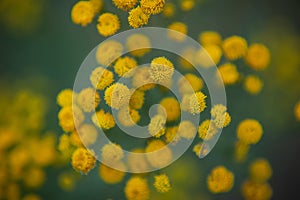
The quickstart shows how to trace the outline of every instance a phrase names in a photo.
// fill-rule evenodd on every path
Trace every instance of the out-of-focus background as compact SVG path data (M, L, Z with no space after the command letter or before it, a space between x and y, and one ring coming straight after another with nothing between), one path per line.
M268 159L273 169L273 175L270 181L273 191L273 199L300 199L298 190L300 174L300 163L298 154L300 150L300 122L296 121L294 114L294 106L300 99L300 40L299 5L296 0L281 1L277 0L230 0L226 1L216 0L202 0L200 4L193 10L181 14L178 20L187 24L189 28L188 35L197 40L199 32L207 30L214 30L220 33L224 38L231 35L241 35L250 42L260 42L269 47L272 59L269 68L260 74L265 84L262 92L256 96L248 95L238 84L227 89L228 107L232 116L232 123L223 133L215 148L208 157L200 160L190 152L185 155L165 170L176 176L182 185L177 185L181 193L188 199L241 199L240 184L247 176L247 163L242 165L232 165L230 156L225 156L234 146L235 132L238 122L245 118L256 118L261 122L264 128L264 135L262 141L250 150L249 160L259 157L263 157ZM76 73L83 60L92 49L105 39L98 34L94 23L84 28L72 23L70 15L71 9L76 1L72 0L0 0L0 92L1 102L5 106L0 106L2 117L0 126L4 127L8 120L17 118L23 112L16 112L10 105L17 105L31 104L36 108L36 104L32 103L34 95L41 96L44 112L32 119L33 124L43 118L40 123L41 127L34 129L44 133L51 131L58 137L62 132L58 124L57 115L59 108L56 103L56 96L61 89L72 88ZM44 199L124 199L123 190L125 183L111 186L103 183L98 177L98 170L94 170L86 176L80 177L72 191L64 191L59 185L57 178L64 170L72 169L70 164L62 165L47 166L44 184L37 190L32 190ZM205 182L207 174L205 170L220 164L230 166L236 177L236 184L231 192L220 195L214 195L209 193L206 188ZM147 26L153 26L166 27L170 22L161 16L153 16ZM121 31L128 29L126 14L121 13ZM112 5L110 1L104 1L108 10L119 12ZM35 94L27 93L27 97L22 97L21 93L29 90ZM18 128L21 123L31 123L20 117L23 121L17 122ZM18 101L14 101L17 95L21 96ZM25 191L31 191L28 187Z

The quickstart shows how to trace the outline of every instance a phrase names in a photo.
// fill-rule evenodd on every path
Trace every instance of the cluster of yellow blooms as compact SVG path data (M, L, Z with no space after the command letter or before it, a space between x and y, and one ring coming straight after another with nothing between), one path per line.
M233 173L223 166L218 166L214 168L209 175L208 174L207 181L208 189L213 193L222 193L227 192L231 190L234 184L234 177Z

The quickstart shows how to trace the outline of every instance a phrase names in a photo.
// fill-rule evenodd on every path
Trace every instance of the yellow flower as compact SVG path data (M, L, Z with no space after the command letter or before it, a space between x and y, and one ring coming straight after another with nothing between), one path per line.
M209 140L213 138L216 134L218 130L214 123L211 120L207 119L208 120L204 120L200 125L198 129L198 133L200 138L204 140Z
M262 183L268 181L272 175L272 169L269 163L266 159L260 158L262 159L257 159L251 163L249 170L250 172L251 180Z
M109 40L100 44L97 49L96 54L96 58L99 64L106 66L108 66L112 64L115 60L121 56L123 52L123 48L122 44L114 40Z
M95 13L94 8L92 3L88 1L78 1L73 7L71 12L71 16L72 20L75 24L78 24L84 26L91 23L95 15Z
M244 143L245 142L239 141L237 141L235 145L234 155L234 159L238 162L242 162L246 160L248 152L249 152L249 145Z
M172 157L172 152L170 148L166 146L166 145L163 141L159 140L155 139L157 140L153 140L148 143L145 150L146 154L146 157L148 161L151 165L152 166L156 168L161 168L166 166L171 163Z
M176 7L175 6L173 3L166 3L164 7L163 12L162 12L164 16L169 17L167 18L174 16Z
M92 169L93 169L96 163L96 159L93 154L93 153L84 148L77 148L74 152L72 156L72 159L71 163L73 167L75 170L84 174L86 174Z
M204 48L213 61L216 66L219 62L222 56L222 49L217 45L212 44L204 46Z
M196 64L197 64L201 67L205 68L209 68L214 66L217 64L214 62L219 62L220 59L222 55L222 51L221 50L218 46L214 45L209 45L205 48L203 47L196 51L195 56L195 60ZM207 47L207 51L206 49Z
M193 64L195 64L196 58L195 60L196 56L196 49L193 47L187 47L182 50L181 55L178 59L180 64L184 69L189 70L194 70L194 68Z
M58 176L58 180L59 186L63 189L68 191L74 189L75 185L75 176L71 173L63 173Z
M170 143L170 142L174 144L175 144L179 141L180 137L177 133L178 131L179 126L178 128L178 126L175 126L171 127L167 127L165 135L165 139L166 143Z
M118 113L118 119L120 123L124 126L128 127L136 125L137 123L140 119L140 115L138 111L134 109L129 108L122 108Z
M78 125L80 125L84 120L84 115L79 107L75 105L71 106L63 107L58 114L59 124L65 132L72 132L75 128L75 124Z
M42 186L42 185L45 181L46 177L45 173L42 168L34 167L32 167L28 169L24 174L23 180L25 185L30 188L37 188Z
M257 120L253 119L246 119L239 123L239 124L237 128L237 135L238 139L242 141L246 144L255 144L260 141L261 138L263 133L263 129L261 125Z
M114 127L115 125L115 121L113 116L109 112L105 112L105 111L101 109L92 116L92 120L95 125L101 128L106 129L110 129Z
M136 176L132 176L127 182L124 189L126 198L129 200L148 200L150 197L150 192L147 181L146 179Z
M124 157L124 153L122 147L120 145L112 143L108 143L103 146L101 150L101 157L103 162L107 164L111 164L113 165L119 162Z
M95 143L97 139L98 133L96 129L93 125L88 124L85 124L81 125L78 131L80 138L83 144L87 147Z
M132 79L132 85L137 88L138 88L143 91L149 90L156 86L155 85L152 79L150 75L150 68L148 67L139 67L135 72Z
M74 94L75 95L71 89L65 89L61 91L60 91L58 95L57 96L57 104L62 107L69 106L73 105L72 104L72 99Z
M112 0L115 6L120 9L126 11L131 10L129 9L135 8L133 7L137 4L138 0Z
M215 73L220 73L224 84L226 85L230 85L234 84L238 81L239 77L239 73L235 65L231 63L226 63L218 67L218 71Z
M242 193L243 197L247 200L267 200L271 199L273 191L272 190L272 189L268 183L257 183L247 180L242 185Z
M165 4L165 0L141 0L140 3L141 9L142 9L144 13L153 15L158 14L163 11L163 8Z
M127 156L127 165L132 172L137 173L142 173L149 170L149 165L148 163L143 149L139 149L139 148L131 151L132 153Z
M134 28L138 28L142 26L147 24L150 16L149 14L144 13L140 6L137 7L133 9L129 12L128 21L129 25Z
M70 137L66 134L62 134L59 138L58 149L62 154L64 157L69 159L69 158L71 155L73 149L72 148L70 141Z
M187 94L200 91L203 87L203 82L201 78L196 76L196 75L189 73L186 74L178 80L178 87L181 94Z
M181 108L185 111L187 111L194 115L197 114L201 113L206 108L206 104L205 100L207 96L205 95L200 91L197 92L193 94L185 94L182 99L181 106Z
M222 42L222 38L220 34L214 31L204 31L199 34L199 39L198 39L201 45L205 46L210 45L221 45Z
M99 13L101 10L103 6L103 1L101 0L89 0L91 3L93 7L94 11L95 14Z
M112 72L102 67L96 67L98 68L94 69L90 76L90 81L91 83L94 87L95 88L99 90L103 90L104 89L111 84L114 80L114 76Z
M251 94L254 95L258 94L262 89L263 87L263 83L262 81L258 76L254 75L249 75L245 78L244 83L244 89Z
M100 101L100 96L95 89L89 87L82 90L81 91L78 95L77 101L79 106L83 109L84 112L90 112L95 111L95 108L99 105Z
M118 16L114 14L110 13L104 13L100 15L98 19L97 29L99 33L100 34L105 37L115 34L120 28L120 22Z
M193 151L199 158L202 154L203 156L207 155L210 149L210 147L206 144L202 144L204 143L200 142L193 147Z
M235 60L240 58L246 55L247 51L247 42L244 38L237 36L232 36L227 38L223 41L222 45L225 57L230 60Z
M194 126L192 122L185 120L183 121L181 121L179 125L178 134L181 137L187 139L192 139L195 135L197 131L195 126Z
M108 87L105 91L105 95L104 97L106 104L115 109L119 109L125 105L127 104L128 105L130 97L130 91L126 85L119 83L114 83L114 84Z
M70 144L71 144L76 147L82 147L83 145L81 139L76 130L74 131L70 134L69 139Z
M298 101L295 106L294 109L294 113L297 121L300 121L300 101Z
M166 114L167 120L168 122L177 120L179 118L180 114L180 105L178 101L173 97L166 97L161 100L159 104L164 108L163 110L160 106L158 109L158 113L162 115Z
M167 27L167 28L172 30L170 31L168 31L167 34L169 38L175 41L180 42L184 41L186 37L187 31L187 25L181 22L174 22ZM178 32L175 32L173 31L177 31ZM179 32L181 33L176 33Z
M212 120L216 127L219 128L223 128L229 125L231 121L231 117L227 111L226 113L227 108L224 105L220 104L215 104L211 110L211 117L213 118Z
M127 78L131 77L134 73L133 69L134 70L137 66L137 64L136 60L127 56L120 58L115 62L114 69L117 74L121 77L125 77Z
M181 0L180 2L180 6L183 11L190 11L193 7L194 9L195 4L195 0Z
M168 176L165 174L160 174L162 175L158 175L154 176L155 181L154 184L153 184L156 190L161 193L165 193L170 191L171 190L171 186Z
M155 81L159 83L164 83L171 79L172 76L174 72L174 67L171 61L164 57L156 57L151 61L150 70L150 77Z
M256 70L263 70L267 68L269 64L270 60L270 53L267 47L262 44L256 43L251 45L250 45L246 55L245 58L246 63L252 68Z
M218 166L214 168L209 175L208 174L207 181L208 189L213 193L222 193L227 192L231 190L234 184L234 176L232 172L227 169L223 166Z
M112 168L103 164L100 164L99 171L99 175L104 182L110 184L114 184L118 183L122 181L125 175L124 169L125 171L125 165L123 163L119 162L115 165L117 169ZM124 170L122 171L116 170L120 168Z
M141 109L144 103L145 93L145 92L139 89L138 89L136 90L135 90L132 94L130 98L130 102L129 103L131 108L136 109Z
M151 118L150 122L148 126L148 130L150 134L151 135L157 138L158 138L165 134L165 129L166 117L162 115L158 114Z
M143 56L150 51L151 45L149 38L145 35L136 33L131 35L127 38L126 45L127 50L134 56L138 57L142 57Z

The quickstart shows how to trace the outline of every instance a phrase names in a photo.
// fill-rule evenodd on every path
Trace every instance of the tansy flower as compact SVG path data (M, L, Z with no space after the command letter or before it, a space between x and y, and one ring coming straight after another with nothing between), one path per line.
M153 184L156 190L161 193L165 193L171 190L171 186L168 176L165 174L160 174L162 175L158 175L154 176L154 180L155 178L154 184Z
M151 62L150 69L150 75L153 80L159 83L164 83L168 81L172 76L174 72L174 67L171 61L164 57L156 57L158 58L154 58Z
M144 13L153 15L158 14L163 11L163 8L165 4L165 0L141 0L140 2L140 6Z
M118 16L114 14L110 13L104 13L100 15L98 19L97 29L99 33L100 34L105 37L115 34L120 28L120 22Z
M84 26L91 23L95 15L95 11L93 5L90 1L78 1L73 7L71 12L71 16L72 20L75 24L78 24Z
M205 100L207 96L205 95L200 91L197 92L192 94L185 94L182 99L181 106L181 108L185 111L187 111L194 115L197 114L201 113L206 108L206 104Z
M246 160L248 152L249 152L250 146L241 141L238 141L235 143L234 158L237 162L242 162Z
M101 0L89 0L90 4L91 3L95 14L98 14L101 10L103 6L103 1Z
M178 128L180 127L176 126L171 126L173 127L167 127L165 135L165 139L166 143L170 143L171 142L172 144L176 144L179 141L180 137L177 133L178 133Z
M224 84L227 85L231 85L237 82L239 78L239 72L237 70L235 65L231 63L226 63L218 67L218 71L215 73L220 73Z
M246 144L255 144L260 141L261 138L263 133L263 129L261 125L257 120L253 119L246 119L239 123L239 124L237 128L237 135L238 139L242 141Z
M129 12L128 21L129 25L134 28L138 28L142 26L147 24L149 19L150 15L145 13L144 12L139 5L138 7L137 7L133 9Z
M97 106L99 105L100 101L100 96L96 91L95 89L89 87L82 90L81 91L78 95L77 100L78 105L82 108L84 112L90 112L94 111Z
M114 81L114 77L112 72L102 67L96 67L92 72L90 76L90 81L91 83L94 87L95 88L99 90L103 90L104 89L108 86Z
M120 123L124 126L129 127L136 125L137 123L140 119L140 115L138 111L134 109L128 108L122 108L118 113L118 119Z
M82 142L86 147L95 143L97 139L98 133L96 129L93 125L88 124L84 124L79 127L78 133Z
M132 109L141 109L144 103L145 93L145 92L139 89L138 89L136 90L132 93L132 94L130 98L129 104Z
M195 63L199 65L199 66L204 68L208 68L212 67L216 65L214 61L214 58L217 62L219 60L222 54L222 51L215 46L217 48L208 48L209 51L210 49L210 53L203 47L196 51L195 56Z
M187 70L193 70L194 68L193 64L195 64L196 53L196 49L193 47L187 47L182 50L181 55L179 58L179 62L182 67Z
M86 174L92 169L93 169L96 163L96 160L94 156L91 152L84 148L77 148L74 152L72 156L72 160L71 163L72 165L75 170L84 174Z
M108 143L103 146L101 150L101 157L103 162L106 163L113 165L117 163L124 157L124 153L122 147L120 145L112 143Z
M115 125L115 121L113 115L108 112L103 111L102 109L93 114L92 119L93 123L97 126L104 129L110 129L114 127Z
M181 0L180 3L180 8L184 11L190 11L193 7L194 9L195 4L195 0Z
M244 83L244 89L251 94L254 95L258 94L262 89L263 87L263 83L262 81L258 76L254 75L249 75L245 78Z
M214 168L209 175L208 174L207 181L208 189L213 193L222 193L230 191L232 189L234 182L234 176L232 172L227 169L223 166L218 166Z
M300 101L298 101L295 106L294 109L294 113L297 121L300 121Z
M75 95L77 95L70 89L65 89L61 91L60 91L58 95L57 96L57 104L62 107L69 106L73 105L72 104L72 102L73 94L76 99Z
M211 110L211 114L212 120L216 127L219 128L223 128L227 126L228 126L231 121L231 117L227 111L226 113L227 109L226 106L225 106L221 104L215 104Z
M181 22L174 22L167 27L167 28L172 30L168 30L167 34L169 38L175 41L180 42L184 41L186 37L187 31L187 25ZM173 31L178 31L176 32L175 32ZM179 32L180 33L176 33L178 32Z
M189 73L187 74L186 74L178 80L178 87L181 94L189 94L191 93L200 91L203 87L203 83L202 79L193 74Z
M149 195L150 191L148 185L147 180L143 178L136 176L132 176L127 182L124 189L126 198L129 200L147 200L150 198Z
M164 108L164 110L160 107L158 107L158 113L162 115L164 115L164 112L166 112L167 121L174 121L178 119L180 115L180 105L178 101L173 97L166 97L161 100L159 104Z
M119 162L113 166L117 168L112 168L101 163L99 169L99 175L102 180L106 183L110 184L114 184L118 183L122 181L125 175L125 172L124 172L126 168L124 164L121 162ZM123 169L122 171L116 170L118 169Z
M144 150L139 148L131 151L132 153L127 156L127 165L131 171L131 172L138 173L142 173L146 171L149 171L149 165L147 161L146 157L144 153Z
M213 61L216 66L219 62L222 56L222 49L217 45L212 44L204 46L204 48ZM201 64L204 66L205 66L205 64Z
M244 38L237 36L232 36L227 38L223 41L222 46L224 53L225 57L230 60L235 60L242 57L246 55L247 51L247 42Z
M115 6L120 9L126 11L131 10L129 9L135 8L133 7L137 4L138 0L112 0Z
M123 84L119 83L114 83L114 84L108 87L105 91L105 95L104 97L106 104L115 109L119 109L125 105L129 103L130 96L130 92L127 86Z
M185 120L183 121L181 121L179 125L178 134L181 137L187 139L192 139L195 135L197 131L195 126L194 126L192 122Z
M75 123L78 127L84 120L84 115L81 110L77 105L72 105L74 106L70 106L64 107L60 110L58 114L59 124L65 132L72 132L75 128Z
M250 45L246 55L245 58L246 63L252 68L256 70L263 70L268 67L270 60L270 53L267 47L262 44L256 43L251 45Z
M268 183L258 183L247 180L242 185L242 193L243 197L247 200L267 200L271 199L273 191L272 190L272 189Z
M60 187L64 190L69 191L73 189L74 189L75 183L75 175L71 173L69 173L63 172L65 173L61 173L58 177L58 183Z
M169 2L170 3L166 3L165 5L162 14L163 12L163 15L169 18L173 16L174 16L176 7L175 6L174 4Z
M202 122L198 128L198 133L200 138L204 140L209 140L213 138L216 134L218 130L214 123L211 120L207 119Z
M112 64L115 60L121 56L123 52L123 48L122 44L114 40L109 40L100 44L97 49L96 54L96 58L99 64L106 66L108 66Z
M166 166L171 162L172 158L172 152L170 148L166 146L166 144L161 140L156 140L153 140L148 143L145 150L147 160L151 165L152 166L156 168L161 168Z
M149 38L145 35L136 33L131 35L127 38L126 45L127 50L134 56L138 57L142 57L143 56L150 51L151 45Z
M70 134L69 138L69 142L74 146L77 147L81 147L83 146L82 141L76 130L75 130Z
M166 117L162 115L158 114L151 118L150 122L148 126L148 130L150 134L151 135L157 138L158 138L163 135L165 134L165 129Z
M153 82L153 80L150 75L150 68L148 67L140 67L136 70L135 71L132 80L132 84L135 88L139 88L140 90L145 91L152 89L156 85Z
M45 173L43 169L39 167L31 167L25 171L24 174L23 180L25 185L26 186L30 188L37 188L41 186L45 181L46 177Z
M210 45L221 45L222 42L222 38L220 34L214 31L204 31L199 34L199 39L198 39L201 45L205 46Z
M272 175L272 169L269 163L266 159L260 158L261 159L257 159L251 163L250 168L249 168L251 180L255 181L253 182L258 182L262 183L268 181Z
M134 73L133 69L137 67L137 63L136 60L127 56L123 57L122 59L122 57L117 60L114 65L114 69L117 74L121 77L125 77L127 78L131 77Z
M210 149L208 145L204 143L200 142L193 147L193 151L198 157L207 155Z

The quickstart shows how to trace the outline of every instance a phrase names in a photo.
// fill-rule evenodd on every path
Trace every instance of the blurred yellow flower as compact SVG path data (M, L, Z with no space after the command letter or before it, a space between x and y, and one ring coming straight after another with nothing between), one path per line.
M232 36L227 38L223 41L222 46L224 53L225 57L230 60L235 60L240 58L246 55L248 46L247 43L247 41L243 38L239 36Z
M148 185L147 180L138 176L132 176L127 182L124 189L125 195L128 200L146 200L150 199L150 193Z
M241 121L238 126L237 129L237 138L246 144L255 144L260 141L261 138L263 133L263 129L261 125L257 120L253 119L246 119L242 121Z
M137 61L131 57L125 56L120 58L115 62L114 67L115 72L121 77L125 77L128 78L130 77L134 74L133 69L137 67Z
M234 182L234 176L232 172L227 169L223 166L218 166L214 168L209 175L208 174L207 181L208 189L213 193L222 193L230 191L232 189Z
M257 159L252 162L249 169L250 173L250 177L252 181L261 183L264 182L268 181L272 175L272 169L270 164L266 159L260 158L261 159Z
M269 50L265 45L257 43L253 44L252 43L249 47L246 55L245 58L246 63L252 68L256 70L263 70L267 68L270 62L270 54Z
M100 15L98 19L97 29L99 33L100 34L105 37L110 36L116 33L120 28L120 21L117 15L110 13L104 13Z
M169 38L175 41L180 42L184 41L185 40L188 29L187 25L181 22L174 22L171 24L166 28L171 29L170 31L169 29L167 33ZM173 31L178 31L176 32ZM177 33L178 32L180 33Z
M84 26L91 23L95 15L95 11L93 5L90 1L78 1L73 7L71 12L71 16L72 20L75 24L78 24Z
M246 77L244 81L244 89L251 94L254 95L258 94L262 89L263 87L263 83L262 81L258 76L254 75L250 75L246 76Z

